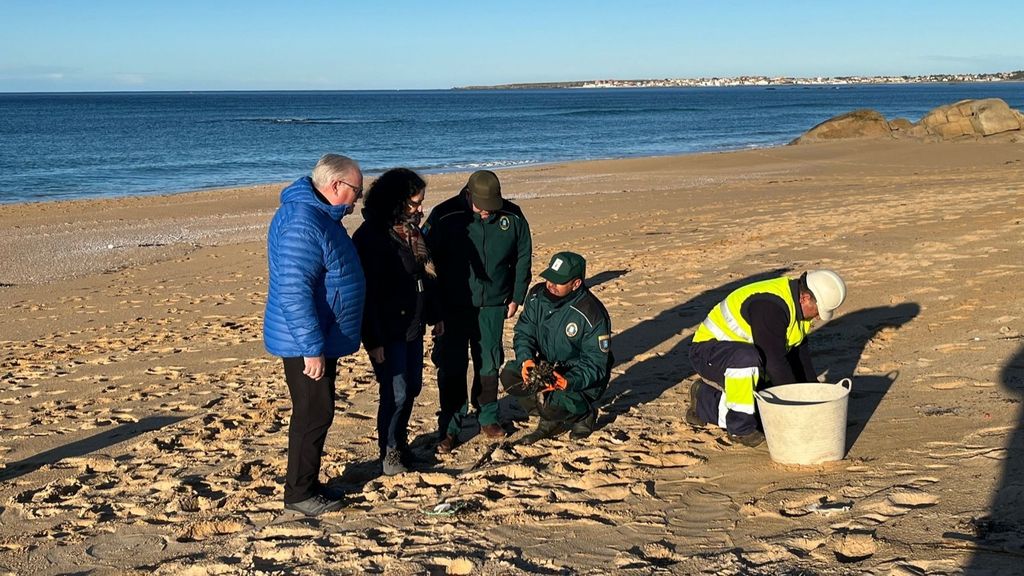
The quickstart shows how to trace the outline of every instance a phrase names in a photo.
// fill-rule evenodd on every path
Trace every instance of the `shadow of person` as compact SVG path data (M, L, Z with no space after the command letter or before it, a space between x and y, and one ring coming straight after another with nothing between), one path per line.
M1007 453L1001 477L991 501L988 516L972 520L974 536L971 548L975 549L965 573L969 575L1021 573L1020 561L1024 554L1024 414L1019 413L1017 425L1007 445ZM1024 345L1008 361L1000 372L1000 384L1018 404L1024 399Z
M810 342L814 367L820 373L827 369L827 381L836 382L845 377L851 378L853 383L849 401L846 446L847 453L852 448L888 391L899 375L898 371L892 371L886 374L853 376L867 345L887 329L899 329L920 315L920 306L916 303L905 303L894 306L882 306L856 310L845 314L841 314L812 333Z
M600 272L589 278L585 282L585 284L588 288L592 289L602 284L618 278L627 274L630 270L609 270Z
M616 365L625 364L648 352L681 332L698 324L706 317L709 311L732 291L748 283L778 277L788 272L789 268L778 268L734 280L714 289L705 291L682 303L662 312L655 317L613 335L612 345L616 358ZM632 407L657 399L663 392L694 374L687 355L691 338L687 337L675 345L667 353L654 355L632 365L623 373L612 379L602 399L598 428L603 427L613 422L618 415L627 411Z
M346 464L340 475L329 479L325 486L329 489L345 496L361 493L365 485L382 476L381 464L379 460L374 459L365 461L354 461Z
M86 438L62 445L28 457L20 461L7 463L0 471L0 481L7 481L35 471L44 466L51 465L64 459L82 456L99 451L151 431L171 426L187 417L163 415L160 416L148 416L132 423L125 423ZM173 441L155 440L158 446L173 445Z

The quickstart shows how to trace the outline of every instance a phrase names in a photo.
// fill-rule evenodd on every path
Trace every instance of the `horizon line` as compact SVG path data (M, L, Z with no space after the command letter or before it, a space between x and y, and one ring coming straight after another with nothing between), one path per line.
M475 85L444 88L390 88L362 89L231 89L131 90L26 91L0 91L0 96L17 95L87 95L166 94L210 94L281 93L361 93L384 92L496 92L501 91L520 92L529 90L562 91L568 89L552 86L560 84L570 84L580 82L638 82L655 81L656 79L622 80L603 79L597 80L504 84L496 85ZM807 88L810 84L791 84L785 85L677 86L582 87L571 88L571 90L615 91L628 90L677 90ZM966 80L962 81L915 81L878 83L862 82L848 83L845 87L866 85L875 86L887 86L917 84L1023 84L1024 80ZM538 84L537 88L528 88L532 84ZM722 79L735 77L708 77ZM842 78L840 77L820 77L824 78Z

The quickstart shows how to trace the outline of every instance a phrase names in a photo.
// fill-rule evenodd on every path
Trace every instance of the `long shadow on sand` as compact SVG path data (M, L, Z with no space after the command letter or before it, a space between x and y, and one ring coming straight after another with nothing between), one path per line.
M848 409L848 427L846 437L847 452L852 448L886 394L899 375L897 371L879 375L853 375L867 345L886 329L899 329L920 315L920 306L915 303L905 303L894 306L884 306L862 309L840 315L814 332L810 340L814 365L817 371L828 370L828 381L835 382L849 376L853 382Z
M748 283L780 276L788 272L788 268L779 268L734 280L717 288L705 291L685 302L662 312L656 316L613 336L613 348L618 366L627 363L703 320L711 309L732 291ZM599 427L606 426L632 407L655 400L665 391L693 374L687 354L691 338L687 337L665 353L652 356L629 367L626 372L614 378L605 393Z
M625 275L630 271L628 270L606 270L598 273L586 280L585 285L589 288L593 289L597 286Z
M1024 557L1024 420L1020 420L1007 446L1007 455L1001 479L991 501L988 516L972 519L972 535L951 534L947 537L965 541L966 546L975 551L964 574L972 576L1021 573L1021 562ZM1000 384L1019 404L1024 397L1024 345L1008 361L1000 373ZM1024 413L1018 417L1024 419Z
M6 481L32 472L44 466L52 464L67 458L82 456L114 445L142 434L168 426L172 425L186 418L185 416L150 416L141 419L137 422L122 424L113 428L83 439L60 446L26 458L20 461L8 463L0 473L0 481Z

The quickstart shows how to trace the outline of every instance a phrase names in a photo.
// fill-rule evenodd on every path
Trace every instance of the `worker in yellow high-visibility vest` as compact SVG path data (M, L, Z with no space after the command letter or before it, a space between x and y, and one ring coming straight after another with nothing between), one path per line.
M847 295L845 283L836 272L829 270L812 270L795 279L784 277L755 282L736 289L711 310L694 335L689 354L693 368L706 382L695 382L690 388L690 405L684 418L693 425L716 424L739 442L748 446L758 446L764 439L755 414L754 391L769 384L776 385L817 381L806 339L813 319L830 320Z

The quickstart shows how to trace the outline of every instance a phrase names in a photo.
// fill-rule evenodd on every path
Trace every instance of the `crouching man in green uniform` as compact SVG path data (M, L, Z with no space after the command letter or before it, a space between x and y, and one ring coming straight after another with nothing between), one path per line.
M500 183L494 172L483 170L473 173L460 193L435 207L423 228L423 233L437 268L445 330L435 343L433 359L438 368L437 376L440 400L437 453L449 453L454 448L470 404L477 408L481 433L490 439L504 438L506 431L499 425L498 402L499 369L503 360L502 333L504 321L513 317L525 299L531 277L532 243L528 223L519 206L501 197ZM473 363L472 393L467 394L467 370L470 356Z
M611 326L608 314L604 306L585 285L586 263L584 257L571 252L560 252L552 257L549 266L539 275L547 281L536 285L529 291L522 312L515 326L513 344L515 359L508 362L501 371L501 382L506 391L515 398L527 413L541 417L536 430L524 437L521 442L528 444L569 431L572 439L581 439L590 435L595 428L598 402L609 382L613 359L610 342Z

